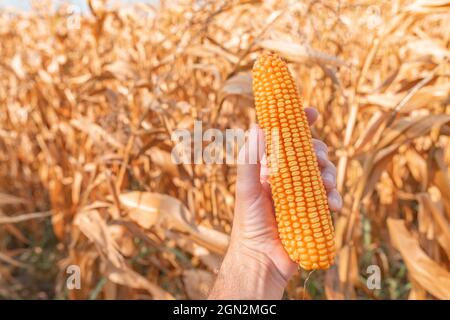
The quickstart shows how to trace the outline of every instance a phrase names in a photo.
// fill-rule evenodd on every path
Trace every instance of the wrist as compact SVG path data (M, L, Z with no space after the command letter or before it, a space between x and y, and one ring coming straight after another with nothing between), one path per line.
M215 284L210 295L210 299L281 299L286 285L287 281L279 271L271 259L264 253L250 249L245 244L238 241L231 244L224 259Z

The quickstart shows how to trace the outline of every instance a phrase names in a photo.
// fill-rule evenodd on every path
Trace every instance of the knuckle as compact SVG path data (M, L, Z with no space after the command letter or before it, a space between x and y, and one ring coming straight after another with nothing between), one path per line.
M327 170L331 170L329 171L331 172L335 175L336 175L337 169L335 165L329 160L327 162Z
M328 146L322 141L317 139L313 139L313 144L316 150L321 150L328 154Z

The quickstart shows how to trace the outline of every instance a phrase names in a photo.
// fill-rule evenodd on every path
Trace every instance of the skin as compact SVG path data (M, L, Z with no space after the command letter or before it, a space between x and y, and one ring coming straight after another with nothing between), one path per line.
M264 135L258 125L253 125L250 131L250 135L257 139L247 139L245 146L240 151L239 160L246 159L238 162L236 189L236 201L230 245L225 256L214 286L210 292L209 299L281 299L288 281L298 269L298 265L291 260L282 245L278 235L272 196L267 174L268 169L265 164L263 152L264 148ZM336 167L329 161L327 147L321 140L313 139L314 148L317 156L331 211L340 211L342 207L342 199L336 188ZM306 115L310 126L316 121L319 115L314 108L305 108ZM262 159L256 164L250 164L249 159ZM250 145L249 141L257 141Z

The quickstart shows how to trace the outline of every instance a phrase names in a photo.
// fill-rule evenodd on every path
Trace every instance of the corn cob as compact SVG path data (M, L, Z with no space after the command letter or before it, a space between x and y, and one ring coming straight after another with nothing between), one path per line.
M261 127L265 131L268 165L271 170L270 181L274 203L279 236L283 245L291 259L307 270L318 269L327 269L333 264L335 253L334 230L328 205L326 192L322 180L316 156L313 148L311 132L300 99L296 86L286 64L277 54L267 53L259 57L253 68L253 87L257 117Z

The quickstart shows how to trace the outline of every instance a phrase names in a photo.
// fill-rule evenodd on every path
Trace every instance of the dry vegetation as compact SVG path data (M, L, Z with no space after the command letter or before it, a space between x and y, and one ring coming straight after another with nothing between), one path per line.
M235 165L175 165L170 161L171 133L178 128L192 129L195 118L203 121L203 128L247 128L255 119L251 90L250 67L261 50L276 50L290 62L306 105L316 106L322 114L313 134L328 143L332 161L338 166L338 186L344 198L344 210L335 216L338 250L337 265L326 272L313 273L307 287L309 298L398 299L450 299L450 138L450 0L310 1L169 1L161 5L119 9L105 5L103 1L90 1L90 12L83 16L71 13L66 6L53 11L41 3L33 13L0 12L0 298L82 298L103 299L126 298L204 298L227 246L234 203ZM66 290L66 267L74 264L81 267L82 289ZM367 266L377 264L382 270L382 290L366 289ZM304 271L290 282L285 298L303 298Z

